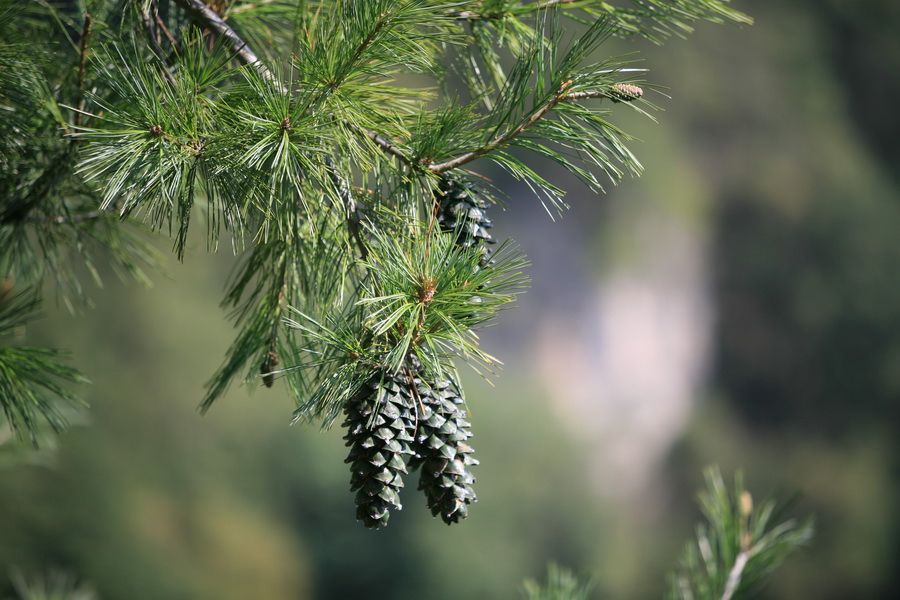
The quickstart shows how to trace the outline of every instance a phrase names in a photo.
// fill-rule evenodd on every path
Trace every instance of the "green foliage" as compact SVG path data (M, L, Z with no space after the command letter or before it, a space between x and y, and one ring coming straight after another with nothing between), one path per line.
M693 31L692 24L699 20L704 20L721 23L729 21L747 24L753 23L751 19L738 11L728 8L729 0L629 0L628 7L613 6L608 3L571 2L572 8L582 8L585 14L593 18L606 17L615 21L620 35L639 35L661 44L669 35L685 36Z
M554 563L550 563L547 567L547 576L545 585L532 580L526 580L523 585L522 594L526 600L588 600L594 585L589 578L578 576L569 570L561 567Z
M57 571L53 571L45 576L38 576L30 580L18 572L13 578L16 596L9 600L96 600L97 596L93 590L77 583L76 579L68 573Z
M69 26L56 19L60 16L52 7L3 0L0 4L0 106L3 116L0 137L0 193L4 197L0 212L0 273L20 285L37 285L46 277L54 279L61 298L74 309L74 302L87 299L78 271L100 283L99 258L110 262L118 272L147 282L142 266L155 263L155 255L130 224L121 224L115 216L101 209L97 192L74 171L78 156L78 146L64 137L67 126L64 103L79 104L86 74L78 61L79 53L66 55L63 49ZM82 39L90 39L90 21L85 21ZM34 39L51 41L35 44Z
M751 494L744 489L742 475L736 475L733 493L729 492L718 469L711 468L706 471L707 489L700 496L700 505L706 521L697 527L697 540L688 544L678 567L670 577L667 596L668 600L734 599L745 598L759 585L761 579L812 538L813 526L811 518L800 522L790 519L779 522L780 516L774 500L767 500L755 506Z
M67 425L66 412L82 405L70 392L67 384L83 383L87 381L78 371L58 362L59 352L53 349L7 345L10 339L18 336L27 323L37 317L41 299L35 290L27 290L12 296L6 289L0 295L0 342L4 343L0 348L0 407L3 419L0 424L3 428L8 427L19 439L27 437L36 448L39 444L42 423L47 423L56 433Z

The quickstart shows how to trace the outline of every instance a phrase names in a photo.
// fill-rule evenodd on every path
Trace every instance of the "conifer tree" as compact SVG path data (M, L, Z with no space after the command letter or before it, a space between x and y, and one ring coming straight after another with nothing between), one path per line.
M144 268L158 260L144 241L144 230L168 235L177 258L183 261L190 227L205 229L209 249L231 248L239 258L222 303L237 327L237 337L208 385L200 410L208 411L232 383L285 385L297 402L294 420L329 427L343 413L359 519L368 527L384 526L407 472L419 469L426 505L449 524L464 518L474 497L469 427L457 367L464 362L489 373L498 361L480 348L478 333L526 287L525 260L510 241L497 244L488 230L505 195L482 174L492 164L527 185L551 213L565 209L564 192L528 165L528 153L556 161L595 192L642 168L616 121L623 111L652 111L644 70L603 51L610 37L642 37L657 43L689 33L695 21L749 23L724 0L632 0L615 4L593 0L81 0L66 2L0 0L0 268L5 292L0 300L0 334L8 338L36 307L42 282L54 279L58 296L73 306L87 301L83 278L98 278L97 260L107 261L127 276L145 279ZM8 427L38 443L41 419L58 429L64 425L60 405L75 402L63 383L83 376L55 361L50 350L0 348L0 400Z

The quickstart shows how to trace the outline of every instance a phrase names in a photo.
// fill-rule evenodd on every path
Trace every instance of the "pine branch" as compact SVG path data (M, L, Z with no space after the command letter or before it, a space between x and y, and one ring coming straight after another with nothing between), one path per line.
M524 132L550 113L561 103L593 98L597 99L602 98L610 99L616 102L625 101L631 101L641 97L643 91L638 86L623 84L615 84L610 91L598 90L570 92L565 91L572 85L571 79L562 84L556 93L509 131L497 136L479 148L449 160L439 163L431 163L426 167L433 173L442 173L462 166L480 157L490 153L507 145Z
M452 11L449 13L453 18L470 22L488 20L498 20L516 14L508 11L492 11L490 10L481 12L470 10ZM552 9L568 4L581 2L584 0L545 0L542 2L537 2L525 5L520 8L529 13L535 13Z
M749 549L744 547L740 552L736 558L733 566L728 576L725 587L720 600L731 600L736 592L740 583L744 571L750 558L750 554Z
M352 123L346 119L342 119L342 123L352 131L371 140L385 153L399 160L400 162L413 169L420 170L424 169L412 160L397 147L378 133Z
M707 489L699 498L705 521L697 528L697 540L686 547L679 565L669 579L667 600L684 600L705 599L732 600L747 597L765 576L780 565L786 558L808 543L814 534L811 519L800 522L790 519L777 524L772 522L777 518L775 502L769 499L755 508L751 494L744 489L740 473L735 478L734 492L729 493L718 470L712 467L706 470Z

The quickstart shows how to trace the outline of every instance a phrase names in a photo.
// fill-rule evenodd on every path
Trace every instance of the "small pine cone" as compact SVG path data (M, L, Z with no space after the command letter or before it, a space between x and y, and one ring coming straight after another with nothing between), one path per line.
M425 492L428 507L434 516L439 515L449 525L468 517L468 505L478 500L472 488L475 478L467 467L479 464L477 460L470 456L474 450L464 442L471 436L463 405L463 400L456 386L450 382L441 382L429 388L417 381L419 420L413 447L416 455L409 460L410 470L420 468L420 479L418 489Z
M631 84L618 83L613 85L609 88L609 98L616 102L630 102L638 99L643 96L643 90L641 87Z
M260 366L260 373L261 373L264 385L268 388L272 388L274 381L274 377L272 372L280 362L280 358L276 350L272 348L266 354Z
M487 204L483 199L477 196L475 186L470 183L464 183L450 179L441 179L437 194L439 202L437 217L438 223L444 231L458 231L457 244L466 247L472 247L482 242L490 244L496 243L488 231L492 226L492 222L486 215Z
M415 429L415 407L402 376L383 375L379 373L368 380L344 406L345 419L342 425L348 429L344 438L350 449L346 462L351 464L351 490L356 492L357 517L367 528L378 528L387 524L390 508L401 509L398 493L403 486L402 474L408 473L405 458L413 453L410 447Z

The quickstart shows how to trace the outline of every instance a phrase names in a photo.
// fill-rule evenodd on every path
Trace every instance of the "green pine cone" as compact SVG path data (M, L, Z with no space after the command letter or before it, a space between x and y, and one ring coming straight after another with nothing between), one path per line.
M350 449L346 462L351 464L351 490L356 492L357 517L367 528L378 528L387 525L390 508L401 509L398 492L403 485L402 475L408 473L405 457L413 454L410 445L416 425L415 406L408 391L408 387L402 376L378 373L367 381L354 396L347 401L344 407L345 419L342 426L348 429L344 438Z
M466 247L471 247L483 242L487 244L496 243L488 231L493 225L486 213L487 203L477 195L474 184L461 182L450 179L441 179L437 194L439 202L437 220L443 231L457 231L457 244Z
M456 385L448 381L436 384L429 388L417 381L419 419L413 446L416 455L408 460L410 470L420 469L420 479L418 489L425 492L428 507L434 516L439 516L449 525L468 517L468 505L478 500L472 487L476 479L467 467L479 464L471 455L473 449L465 442L471 435L463 406L463 400Z

